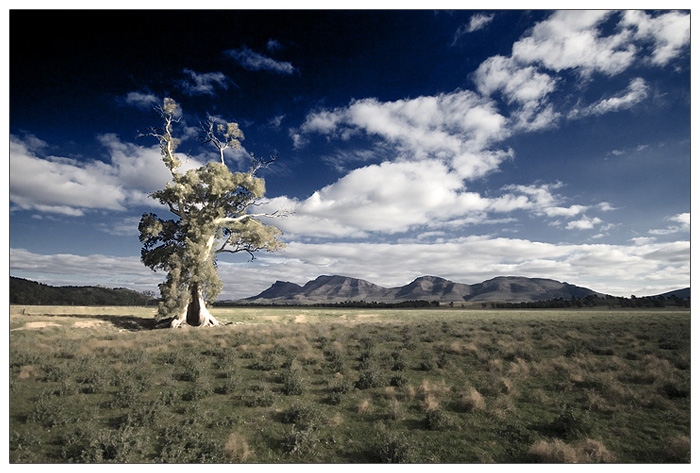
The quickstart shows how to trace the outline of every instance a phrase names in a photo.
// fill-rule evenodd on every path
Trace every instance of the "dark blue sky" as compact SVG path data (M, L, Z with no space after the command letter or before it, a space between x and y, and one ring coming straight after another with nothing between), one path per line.
M14 11L10 15L10 273L53 284L101 284L153 289L162 277L141 267L136 224L144 210L168 214L144 196L166 183L155 142L136 138L138 130L158 123L152 108L168 96L180 102L185 113L180 131L186 133L209 115L238 123L245 134L244 151L228 159L231 168L245 167L245 154L280 154L277 163L265 172L270 206L294 210L294 216L275 222L285 233L287 251L248 263L234 259L220 261L225 298L250 296L279 279L302 283L321 274L345 274L385 285L403 284L426 273L472 284L499 275L550 277L613 294L650 294L689 285L690 163L690 12L492 11ZM193 140L185 140L180 149L194 165L215 158Z

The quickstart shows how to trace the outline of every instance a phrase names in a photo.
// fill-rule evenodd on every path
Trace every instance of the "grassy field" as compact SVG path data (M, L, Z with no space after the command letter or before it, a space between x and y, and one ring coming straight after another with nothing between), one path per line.
M690 311L593 311L387 310L272 308L215 309L211 312L229 325L211 329L150 330L154 309L114 307L67 307L11 306L10 311L10 461L14 463L93 462L252 462L261 463L328 462L500 462L609 462L632 463L689 462L690 449Z

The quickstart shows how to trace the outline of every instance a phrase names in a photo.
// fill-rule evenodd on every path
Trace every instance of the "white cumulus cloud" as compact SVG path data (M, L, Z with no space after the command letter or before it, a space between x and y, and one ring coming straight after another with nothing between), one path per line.
M115 134L106 134L97 138L107 151L109 158L108 162L95 159L79 160L57 156L41 156L32 145L33 140L27 141L14 135L10 136L10 202L20 209L79 216L90 210L125 211L130 205L139 204L157 205L155 201L147 197L148 193L161 188L170 180L170 174L161 161L159 146L144 147L121 141ZM183 170L200 166L201 162L191 159L183 165Z

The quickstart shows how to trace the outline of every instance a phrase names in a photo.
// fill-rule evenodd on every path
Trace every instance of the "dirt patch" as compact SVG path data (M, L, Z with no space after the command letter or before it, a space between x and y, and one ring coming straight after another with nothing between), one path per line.
M56 323L48 322L28 322L21 327L16 328L12 330L31 330L47 328L52 327L59 327L62 325Z
M305 314L297 314L294 320L295 323L305 323L307 320L307 318Z
M22 366L18 375L19 380L20 379L27 379L29 378L37 375L37 370L34 366L30 365L25 365L23 366Z

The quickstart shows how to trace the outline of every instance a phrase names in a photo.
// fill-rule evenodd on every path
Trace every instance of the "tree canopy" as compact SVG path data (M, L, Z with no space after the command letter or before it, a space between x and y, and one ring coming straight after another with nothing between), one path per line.
M219 323L206 311L205 302L214 302L222 289L222 282L217 273L217 256L222 253L248 253L252 258L259 250L274 251L283 248L279 229L263 222L260 218L281 216L280 211L273 214L250 213L249 209L260 202L265 193L265 181L255 174L269 163L252 156L250 170L243 172L232 172L225 163L224 150L239 148L243 134L236 123L215 123L212 119L201 126L202 133L200 139L203 145L213 145L219 152L219 162L210 162L198 168L180 172L183 162L175 152L180 141L173 134L175 124L181 119L182 111L174 100L166 98L162 107L156 109L164 122L162 126L149 129L144 135L157 138L160 144L162 160L171 173L172 179L164 188L148 195L167 207L174 217L165 220L152 213L144 213L139 224L140 239L142 243L141 260L149 269L167 271L166 281L159 285L162 298L158 314L159 318L173 317L173 326L178 326L185 321L193 325L215 325Z

